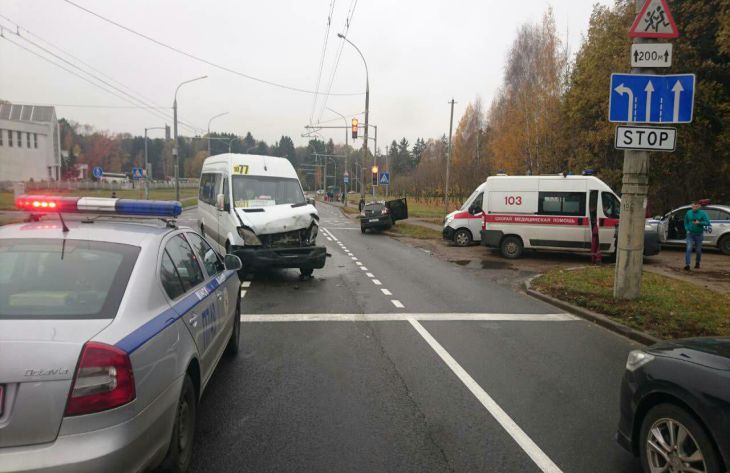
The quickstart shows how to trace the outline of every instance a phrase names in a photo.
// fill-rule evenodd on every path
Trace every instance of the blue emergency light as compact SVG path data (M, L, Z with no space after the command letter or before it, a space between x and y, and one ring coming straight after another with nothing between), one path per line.
M93 197L66 197L54 196L20 195L16 200L16 207L20 210L36 213L90 213L154 217L176 217L180 215L183 207L179 201L157 201Z

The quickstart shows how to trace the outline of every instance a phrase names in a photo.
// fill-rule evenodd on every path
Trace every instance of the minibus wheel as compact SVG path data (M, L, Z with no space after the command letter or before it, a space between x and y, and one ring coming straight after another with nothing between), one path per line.
M510 235L503 238L500 244L500 251L503 257L510 259L515 259L519 258L522 254L524 249L523 244L520 238L514 235Z

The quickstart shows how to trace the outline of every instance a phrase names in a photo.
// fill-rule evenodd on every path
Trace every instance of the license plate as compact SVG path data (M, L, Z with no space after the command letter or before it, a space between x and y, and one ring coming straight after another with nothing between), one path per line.
M0 417L2 417L4 410L4 386L2 385L0 385Z
M369 219L369 222L374 223L372 222L377 222L380 220L376 218L377 219Z

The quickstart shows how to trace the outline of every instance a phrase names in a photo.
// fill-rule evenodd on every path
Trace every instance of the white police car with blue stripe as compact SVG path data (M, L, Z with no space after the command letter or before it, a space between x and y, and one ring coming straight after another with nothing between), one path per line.
M237 354L240 330L240 258L231 255L221 258L197 232L175 226L174 219L181 211L180 203L97 198L22 196L15 200L18 208L29 212L29 222L0 227L0 472L137 472L161 466L167 471L184 472L191 462L197 403L224 352Z

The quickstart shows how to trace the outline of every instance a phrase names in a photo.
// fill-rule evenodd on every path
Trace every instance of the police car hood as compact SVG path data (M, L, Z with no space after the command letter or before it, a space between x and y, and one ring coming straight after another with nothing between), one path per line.
M291 204L282 204L280 205L268 206L252 208L236 208L235 210L243 225L252 229L258 235L288 232L309 227L313 220L318 220L318 213L315 207L310 204L303 205Z

